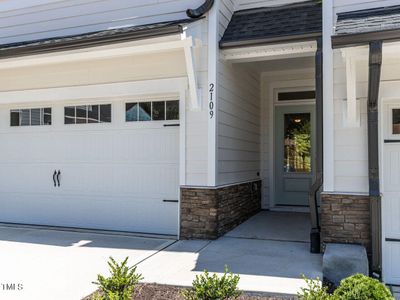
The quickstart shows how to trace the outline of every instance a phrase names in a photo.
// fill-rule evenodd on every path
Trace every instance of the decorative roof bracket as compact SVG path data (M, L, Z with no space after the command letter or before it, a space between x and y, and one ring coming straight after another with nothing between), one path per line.
M206 13L212 8L214 4L214 0L206 0L205 3L196 9L188 9L186 12L187 16L194 19L202 17L205 13Z
M344 123L345 127L355 128L360 126L360 119L361 115L360 108L360 104L357 98L357 76L356 67L357 57L351 47L346 49L342 49L342 55L345 60L346 64L346 91L347 93L344 118Z

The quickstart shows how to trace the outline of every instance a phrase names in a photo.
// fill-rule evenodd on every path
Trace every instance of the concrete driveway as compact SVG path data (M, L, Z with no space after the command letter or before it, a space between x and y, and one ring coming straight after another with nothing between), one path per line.
M119 261L128 256L130 264L136 264L150 257L162 249L175 242L174 240L91 233L61 231L26 228L0 227L0 299L25 299L34 300L38 299L45 300L49 299L68 300L81 299L94 291L96 288L92 283L99 273L108 274L107 260L110 255ZM18 290L18 285L22 285L22 289Z
M202 273L205 269L217 273L223 273L226 264L232 272L239 274L241 278L239 286L242 290L267 293L275 295L295 295L304 285L301 274L314 278L322 275L322 255L310 254L308 241L291 241L292 235L291 230L282 230L278 241L275 232L280 226L270 222L287 222L287 216L283 215L284 219L270 218L270 214L261 213L218 240L212 241L177 241L170 239L128 236L22 228L0 227L0 284L23 284L23 290L4 290L4 286L0 285L0 299L36 299L79 300L93 292L97 288L92 283L99 273L108 274L107 261L110 255L120 261L129 256L130 265L137 264L138 270L144 277L144 282L184 286L190 286L196 275ZM295 229L300 219L293 218ZM260 217L268 218L270 223L266 223Z

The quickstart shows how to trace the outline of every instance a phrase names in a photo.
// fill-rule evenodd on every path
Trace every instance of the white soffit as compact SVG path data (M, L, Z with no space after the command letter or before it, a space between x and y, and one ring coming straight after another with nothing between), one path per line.
M222 59L229 61L236 62L247 62L280 59L296 57L302 57L311 56L315 55L317 49L317 45L316 41L305 41L303 42L298 42L279 44L262 45L260 46L242 47L229 49L225 49L221 51Z

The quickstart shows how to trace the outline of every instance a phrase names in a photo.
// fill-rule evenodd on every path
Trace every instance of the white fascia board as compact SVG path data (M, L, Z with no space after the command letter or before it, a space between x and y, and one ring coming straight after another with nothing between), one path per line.
M17 91L0 92L0 105L5 104L31 103L40 102L75 101L91 99L132 97L149 96L157 96L164 97L170 95L176 97L180 96L187 87L187 78L183 77L181 78L158 79L152 80L138 81L80 86L74 86Z
M281 59L293 57L299 57L314 56L317 49L317 45L315 41L307 41L303 42L298 42L279 44L275 44L259 46L244 47L228 49L221 50L221 57L222 59L234 62L246 62L266 60Z

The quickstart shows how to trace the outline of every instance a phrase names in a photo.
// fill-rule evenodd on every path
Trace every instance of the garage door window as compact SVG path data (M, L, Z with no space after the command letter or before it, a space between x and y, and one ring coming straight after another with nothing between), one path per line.
M392 134L396 134L396 135L400 134L400 109L393 109L392 112Z
M51 108L34 108L32 109L15 109L10 111L10 126L14 127L23 126L34 126L51 125L52 121L52 112Z
M68 106L64 108L64 124L77 124L100 123L111 123L111 104L104 104L102 105L90 105L72 106Z
M179 120L179 101L156 101L150 102L140 102L126 103L125 114L126 118L126 122L147 121L156 121L175 120Z

